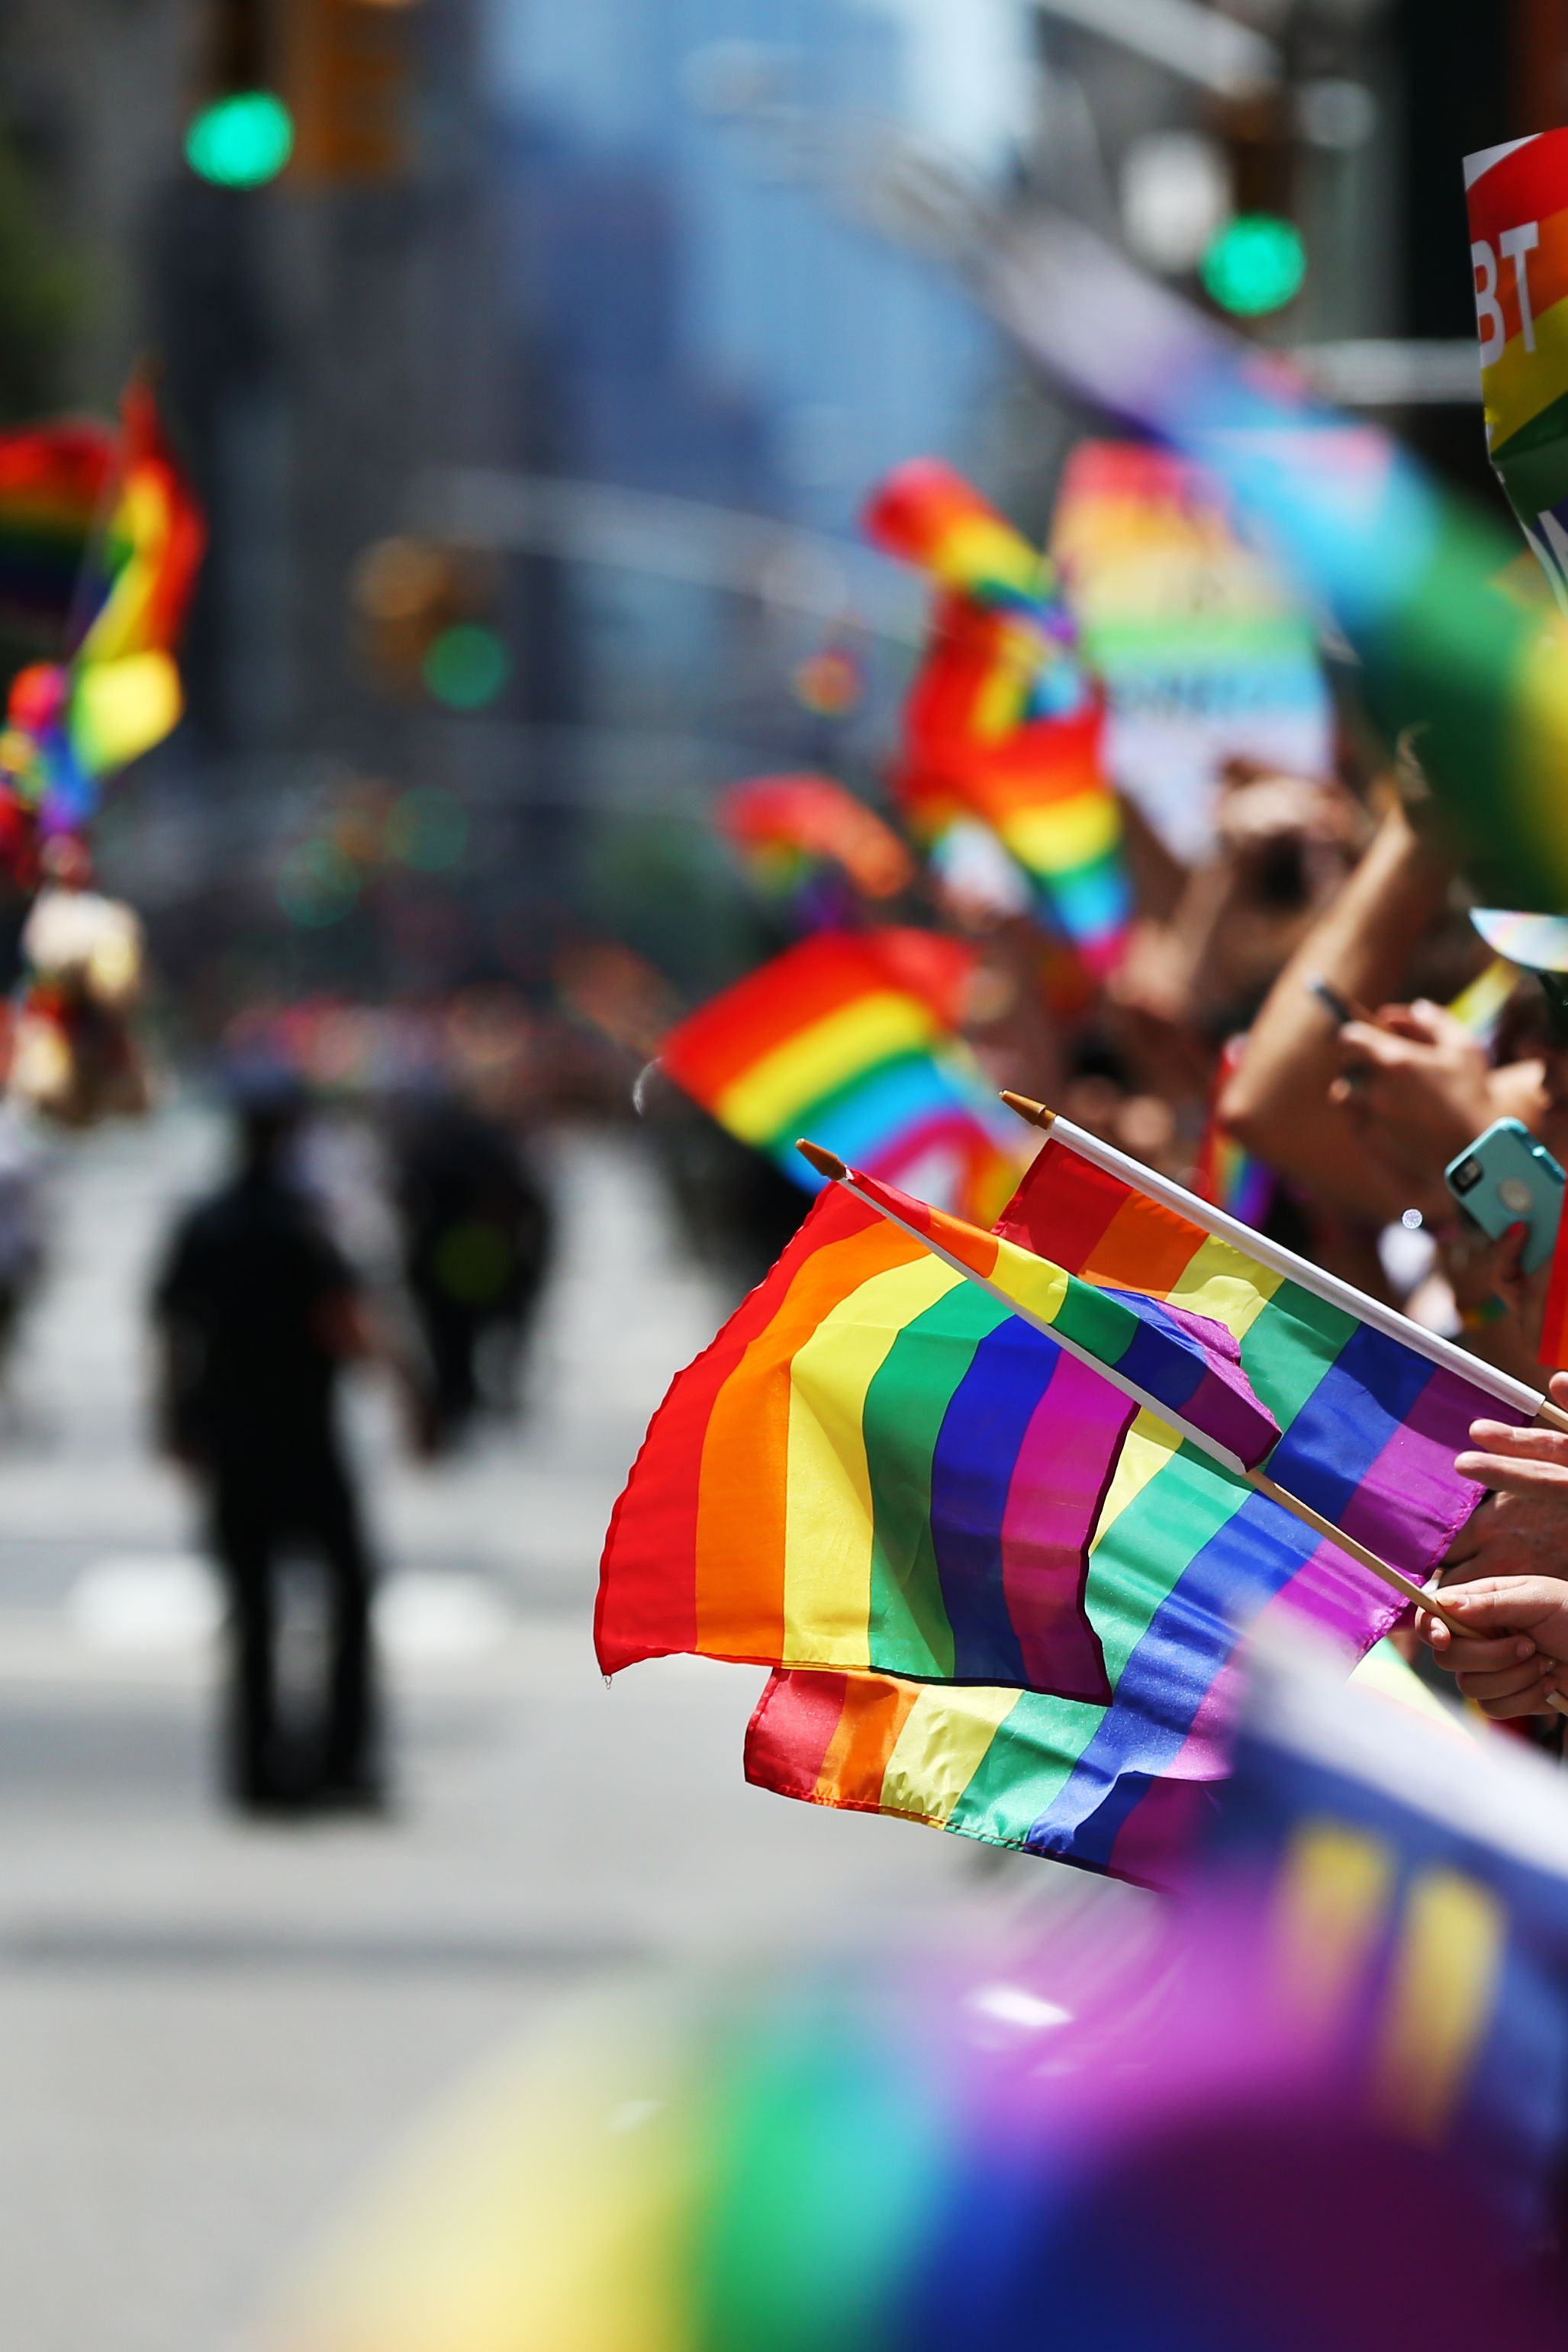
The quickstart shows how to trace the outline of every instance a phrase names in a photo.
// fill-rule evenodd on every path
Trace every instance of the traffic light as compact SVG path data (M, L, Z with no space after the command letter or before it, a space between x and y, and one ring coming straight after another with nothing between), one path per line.
M505 642L489 622L498 586L494 562L480 551L412 536L379 541L363 553L353 574L352 592L362 652L380 680L395 692L424 691L450 709L480 709L496 700L507 683L513 664Z
M292 113L278 83L269 0L207 0L203 34L199 100L187 127L183 152L193 173L214 185L238 190L257 188L277 178L288 163L295 140Z
M292 175L298 181L327 184L390 182L406 176L415 158L418 73L417 37L420 0L280 0L283 65L296 130Z
M1281 308L1299 292L1305 278L1305 250L1300 232L1291 222L1277 215L1247 212L1232 218L1218 230L1203 256L1199 272L1207 293L1219 308L1239 317L1261 317Z
M1261 318L1281 309L1299 293L1305 280L1307 262L1304 242L1292 216L1296 200L1296 150L1287 91L1279 89L1220 103L1211 123L1227 158L1230 187L1230 215L1216 230L1201 257L1198 273L1205 290L1219 309L1239 318Z

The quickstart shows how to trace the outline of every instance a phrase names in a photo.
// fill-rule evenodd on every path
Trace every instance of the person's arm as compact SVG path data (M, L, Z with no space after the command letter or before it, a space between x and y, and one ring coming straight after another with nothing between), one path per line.
M1322 976L1347 999L1379 1003L1396 994L1415 944L1443 902L1451 875L1446 862L1419 837L1400 808L1388 814L1353 876L1286 964L1253 1026L1240 1066L1225 1087L1218 1106L1221 1123L1247 1150L1306 1185L1323 1204L1383 1222L1408 1204L1402 1180L1368 1144L1364 1131L1343 1105L1327 1099L1342 1062L1339 1032L1307 982Z

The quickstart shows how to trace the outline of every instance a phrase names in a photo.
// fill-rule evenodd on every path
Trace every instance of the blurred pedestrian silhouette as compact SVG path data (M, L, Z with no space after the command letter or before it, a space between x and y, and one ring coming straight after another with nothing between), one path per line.
M370 1616L372 1570L338 1424L337 1393L342 1364L367 1350L370 1329L356 1276L291 1173L290 1160L306 1100L290 1074L272 1068L249 1072L235 1087L240 1162L232 1180L179 1220L152 1299L161 1344L163 1441L204 1487L212 1545L229 1587L231 1657L225 1768L231 1795L251 1810L377 1801L376 1713ZM320 1572L327 1599L328 1652L316 1724L290 1723L281 1699L279 1650L286 1570L303 1554Z
M423 1439L429 1453L444 1452L462 1437L483 1400L507 1406L515 1402L519 1365L549 1263L551 1231L549 1197L511 1129L452 1093L441 1090L405 1105L393 1129L394 1190L401 1224L404 1276L423 1357Z

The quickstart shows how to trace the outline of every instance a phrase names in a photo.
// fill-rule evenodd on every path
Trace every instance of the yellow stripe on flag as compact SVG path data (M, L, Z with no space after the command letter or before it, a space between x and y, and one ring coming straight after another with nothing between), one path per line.
M829 1313L791 1361L785 1506L783 1662L864 1670L870 1664L868 1640L873 1559L873 1507L862 1433L866 1391L904 1327L965 1279L933 1255L909 1265L893 1268L864 1282Z
M895 1743L883 1777L883 1808L946 1826L1019 1696L1016 1689L970 1685L922 1691Z
M1401 1945L1388 1990L1386 2012L1375 2065L1375 2094L1377 2107L1397 2127L1431 2141L1442 2134L1463 2087L1472 2054L1490 2017L1506 1936L1502 1915L1493 1896L1476 1881L1452 1870L1436 1870L1416 1880L1406 1906Z
M1121 818L1114 800L1104 789L1093 786L1055 803L1007 815L1000 828L1008 846L1031 872L1061 873L1092 863L1114 850L1121 837Z
M1220 1323L1239 1342L1282 1284L1284 1276L1246 1257L1228 1243L1211 1235L1203 1243L1184 1271L1176 1287L1167 1293L1170 1304Z
M1339 2024L1364 1978L1385 1922L1393 1874L1392 1855L1380 1841L1327 1820L1306 1822L1293 1836L1275 1903L1273 1922L1274 1977L1285 2010L1298 2028L1314 2036L1330 2032Z
M937 1029L933 1016L917 999L897 991L872 992L807 1027L759 1060L716 1097L714 1108L720 1122L746 1141L765 1142L781 1134L798 1115L865 1070L894 1055L930 1045Z
M1179 1436L1152 1412L1140 1410L1127 1432L1090 1547L1091 1552L1097 1549L1117 1519L1135 1500L1151 1480L1166 1467L1182 1442Z

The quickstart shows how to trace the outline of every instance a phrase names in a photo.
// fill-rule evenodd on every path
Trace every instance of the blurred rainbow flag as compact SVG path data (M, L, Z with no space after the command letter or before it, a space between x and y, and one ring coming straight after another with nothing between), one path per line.
M957 941L912 929L885 928L853 933L823 933L801 942L738 982L680 1024L663 1043L659 1058L667 1074L734 1135L768 1154L795 1181L814 1192L821 1181L794 1150L797 1138L807 1133L856 1164L899 1181L916 1181L945 1205L988 1223L1017 1181L1019 1160L1006 1118L958 1033L975 952Z
M81 607L89 616L79 641L66 662L31 665L14 678L0 747L0 768L47 832L77 829L90 816L102 779L145 752L170 732L183 713L183 700L175 650L205 543L202 519L166 445L149 385L138 376L125 394L118 456L118 484L99 545L90 556Z
M1084 658L1102 686L1107 710L1107 764L1123 791L1136 800L1180 855L1207 852L1213 786L1227 760L1243 757L1276 764L1284 772L1317 777L1331 772L1333 755L1332 707L1312 624L1260 551L1239 537L1218 482L1171 452L1144 444L1092 440L1077 445L1063 472L1049 542L1080 635Z
M928 843L962 817L977 818L993 828L1035 886L1044 912L1097 973L1111 970L1120 959L1131 908L1119 811L1101 761L1102 721L1096 700L1071 652L1074 633L1046 561L950 468L928 458L898 468L875 492L866 510L867 533L886 551L925 568L939 591L930 642L906 707L904 754L895 782L912 829Z
M72 420L0 434L0 614L5 621L47 635L57 646L64 644L74 623L90 616L94 599L89 569L95 536L105 524L120 462L116 438L106 427L92 422Z
M1217 1112L1219 1095L1239 1066L1247 1041L1238 1036L1228 1040L1222 1050L1193 1176L1193 1189L1198 1196L1249 1226L1260 1227L1272 1203L1275 1183L1274 1171L1252 1156L1222 1127Z
M862 898L876 900L895 897L914 882L916 867L905 845L883 818L830 776L807 773L758 778L733 785L721 796L717 811L720 827L740 854L760 887L771 894L800 898L826 870L839 872Z
M1496 584L1517 553L1507 532L1480 507L1448 494L1386 436L1314 402L1277 358L1239 343L1077 225L1052 220L1001 257L994 285L996 306L1029 350L1083 395L1165 439L1207 469L1248 523L1262 530L1308 596L1330 614L1359 661L1355 684L1390 745L1406 729L1478 890L1493 904L1559 911L1568 905L1568 624L1551 607L1533 609Z

